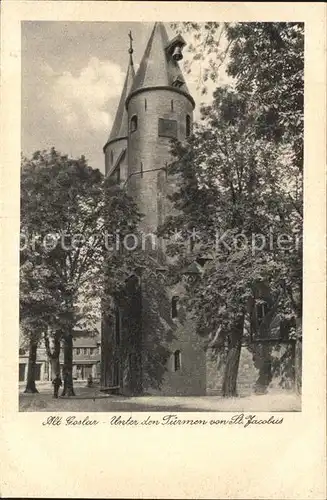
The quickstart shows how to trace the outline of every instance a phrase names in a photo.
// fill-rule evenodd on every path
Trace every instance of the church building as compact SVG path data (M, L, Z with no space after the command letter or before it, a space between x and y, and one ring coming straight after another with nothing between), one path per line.
M168 286L165 277L169 262L165 252L164 241L158 237L156 252L151 254L158 265L153 276L135 271L127 280L124 290L120 295L111 298L111 307L103 308L101 346L101 387L103 391L132 395L148 394L197 396L204 395L221 395L225 366L225 354L223 350L217 355L213 349L205 349L202 339L197 334L190 312L186 310L183 299L185 295L183 280L173 286ZM174 192L177 180L170 170L171 158L171 139L183 141L191 134L195 104L178 63L183 57L182 52L186 42L179 34L170 41L163 23L158 22L154 25L138 70L134 72L132 38L130 33L129 61L125 80L112 129L104 148L106 176L113 178L136 202L143 216L140 229L146 235L155 234L157 229L174 211L168 196ZM274 316L270 326L269 339L254 339L251 330L254 317L258 325L266 315L261 303L267 299L261 290L261 301L253 308L244 324L244 332L238 372L238 390L240 395L251 395L256 386L274 388L288 387L290 379L294 379L294 341L283 334L283 326L278 315ZM207 259L195 262L186 270L186 274L201 273ZM288 359L286 372L280 359ZM269 373L269 380L262 382L264 373Z
M178 61L182 59L182 52L186 42L180 34L169 40L164 23L157 22L154 26L138 69L135 75L133 59L132 36L129 51L129 61L125 80L112 129L104 148L106 176L114 178L134 198L143 217L141 227L144 234L154 234L171 210L167 196L174 188L176 181L169 173L171 139L185 140L191 133L195 103L188 89ZM181 283L173 287L166 286L163 280L134 275L127 280L125 293L114 300L114 308L103 312L102 325L101 389L128 395L145 394L174 395L202 395L206 393L206 354L201 340L197 335L182 301L183 287ZM165 258L163 243L158 241L158 268L164 266Z

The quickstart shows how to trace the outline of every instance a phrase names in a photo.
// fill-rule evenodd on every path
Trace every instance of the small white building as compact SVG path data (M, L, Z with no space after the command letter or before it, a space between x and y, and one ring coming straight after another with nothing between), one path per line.
M87 334L82 331L75 331L73 339L73 376L74 380L87 380L90 374L94 380L100 379L100 348L101 342L98 334L94 335ZM51 369L51 363L47 355L43 341L37 349L36 370L35 382L42 381L47 381L52 380L54 376ZM24 346L19 349L19 382L25 382L27 379L29 353L28 348ZM62 372L64 358L62 345L60 356L60 366Z

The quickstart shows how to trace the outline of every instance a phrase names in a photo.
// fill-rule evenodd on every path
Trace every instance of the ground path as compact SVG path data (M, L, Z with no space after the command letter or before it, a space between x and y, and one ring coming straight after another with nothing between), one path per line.
M293 393L269 393L265 395L254 395L246 397L227 399L217 396L184 397L180 396L173 397L153 396L130 397L114 395L106 395L100 392L98 387L90 388L77 385L75 389L76 397L53 399L51 384L38 385L39 394L23 394L24 387L20 386L19 405L20 411L69 412L121 412L154 411L169 412L212 411L253 412L266 411L270 412L287 411L301 411L301 405L300 398Z

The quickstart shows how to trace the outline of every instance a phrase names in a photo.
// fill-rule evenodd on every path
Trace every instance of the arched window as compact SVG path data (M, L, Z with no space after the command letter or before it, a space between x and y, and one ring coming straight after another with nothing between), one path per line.
M147 99L145 99L144 102L145 108L145 112L147 109Z
M176 350L174 353L174 370L175 372L180 370L181 368L181 352L180 350Z
M178 296L174 296L172 297L171 306L171 314L172 318L177 318L178 314Z
M175 101L171 100L171 111L174 111L174 102Z
M110 161L111 165L113 165L114 159L114 155L112 149L110 152Z
M189 137L191 133L191 120L190 115L186 115L186 137Z
M135 115L133 116L132 117L130 123L130 131L131 133L137 130L138 122L138 120L136 115Z
M191 235L189 239L189 251L192 252L193 252L195 245L195 236Z
M263 320L266 315L268 310L268 306L267 303L263 302L256 304L256 315L258 323L260 324Z

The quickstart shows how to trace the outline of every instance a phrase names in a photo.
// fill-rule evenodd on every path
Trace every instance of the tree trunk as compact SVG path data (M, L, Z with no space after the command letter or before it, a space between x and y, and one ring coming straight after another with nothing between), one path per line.
M236 323L235 328L231 334L229 348L226 361L222 393L224 397L237 397L237 381L239 365L241 349L241 343L243 334L243 330L244 316Z
M254 390L256 394L265 394L272 379L272 366L271 349L271 345L262 343L260 350L260 361L261 361L259 369L259 377L255 383Z
M55 374L60 374L60 363L59 359L60 353L60 342L61 336L60 332L56 332L53 339L54 345L53 352L51 352L50 344L48 335L46 333L44 336L45 345L46 349L47 355L51 363L51 374L53 379L57 375Z
M38 390L36 389L35 380L36 364L37 352L38 342L36 341L31 337L30 339L29 346L29 356L28 365L27 382L26 387L24 393L38 393Z
M59 356L57 357L51 358L51 370L52 378L53 378L57 375L55 374L60 374L60 365Z
M64 337L64 364L63 371L64 385L63 389L62 396L75 396L73 385L73 377L72 373L73 363L73 337L70 333Z

